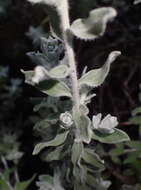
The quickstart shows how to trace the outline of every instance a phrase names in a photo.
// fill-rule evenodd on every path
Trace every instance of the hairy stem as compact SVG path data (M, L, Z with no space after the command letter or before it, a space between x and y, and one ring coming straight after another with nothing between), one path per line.
M75 111L79 111L80 100L79 95L78 81L77 77L77 73L75 57L73 49L72 40L73 37L71 33L69 32L70 26L68 7L68 0L63 0L62 6L59 7L59 10L61 18L62 30L65 46L68 57L69 67L70 65L71 71L70 77L72 82L72 87L73 99L74 107Z

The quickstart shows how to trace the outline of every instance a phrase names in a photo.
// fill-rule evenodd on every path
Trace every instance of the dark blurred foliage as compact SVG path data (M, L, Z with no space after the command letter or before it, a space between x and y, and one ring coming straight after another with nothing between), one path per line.
M110 113L118 117L120 123L119 127L126 131L132 139L137 140L138 136L138 128L133 125L128 125L126 122L131 115L131 110L139 105L138 95L139 93L139 85L141 81L141 13L141 4L134 5L132 0L125 1L125 0L70 0L70 10L71 20L81 17L86 17L91 9L103 6L113 6L118 12L116 19L109 24L104 36L94 41L88 41L84 42L74 38L74 46L77 58L79 76L86 65L89 70L95 67L100 67L104 62L109 53L114 50L118 50L122 52L122 55L113 64L109 76L101 87L95 90L97 96L91 104L89 105L92 115L101 112L104 114ZM37 116L33 112L33 106L30 100L31 97L44 97L45 95L41 93L31 86L24 83L24 76L21 71L21 69L28 70L34 67L34 65L27 56L26 53L34 50L39 50L38 45L34 46L33 42L26 34L29 30L29 26L39 27L40 25L44 29L45 33L49 33L49 24L46 19L47 15L46 9L41 5L33 6L25 0L7 0L3 3L4 0L0 0L0 85L0 132L4 127L8 130L21 131L21 134L19 138L21 151L25 153L18 163L18 169L21 179L24 180L28 179L35 173L44 173L50 168L42 162L41 162L38 156L32 156L32 152L35 141L35 138L32 133L33 123L30 117ZM130 179L126 179L123 173L124 167L118 166L115 172L113 164L109 169L109 172L114 185L125 183L130 181ZM36 189L33 184L29 189ZM6 75L4 77L2 73L6 71ZM112 188L116 189L113 185Z

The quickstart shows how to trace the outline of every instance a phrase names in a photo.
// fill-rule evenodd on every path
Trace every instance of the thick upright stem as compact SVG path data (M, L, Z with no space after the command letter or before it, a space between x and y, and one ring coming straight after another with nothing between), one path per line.
M78 81L77 77L77 73L75 57L72 45L72 34L68 34L68 32L70 28L69 14L68 7L68 0L63 0L62 6L58 8L61 10L59 10L61 18L62 30L65 46L68 57L69 67L70 65L71 70L70 79L71 77L72 85L73 101L75 110L78 111L79 111L80 100L79 95Z

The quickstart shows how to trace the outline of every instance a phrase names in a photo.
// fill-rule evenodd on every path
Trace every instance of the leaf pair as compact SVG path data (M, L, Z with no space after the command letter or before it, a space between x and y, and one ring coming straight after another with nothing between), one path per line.
M91 11L88 18L84 19L78 19L73 22L70 28L71 32L77 37L84 40L93 40L103 35L106 29L107 23L114 18L117 14L116 10L114 8L108 7L101 7L103 8L98 8L94 10ZM63 10L68 9L67 0L28 0L29 2L34 3L43 3L47 5L56 7L57 10L59 14L60 15L65 17ZM50 15L51 17L52 23L56 22L54 21L52 11ZM59 35L57 34L59 37L60 35L59 33ZM61 23L61 20L60 21Z

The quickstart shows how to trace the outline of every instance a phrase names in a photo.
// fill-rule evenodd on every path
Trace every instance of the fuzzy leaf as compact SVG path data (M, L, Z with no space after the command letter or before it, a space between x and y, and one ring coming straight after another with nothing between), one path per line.
M35 174L30 180L25 181L16 183L15 188L14 186L14 190L26 190L27 188L34 179L35 178Z
M70 131L66 131L66 132L59 134L52 140L50 141L37 144L34 149L33 154L34 155L38 154L40 151L46 147L52 146L55 147L53 146L58 146L62 144L63 144L63 143L66 139L69 132Z
M103 180L103 179L99 177L97 178L90 174L88 174L87 177L87 184L92 187L94 188L92 189L102 190L106 190L110 187L111 183L111 182L107 180Z
M130 118L129 121L130 123L136 125L140 125L141 123L141 116L140 115L136 115L136 116Z
M34 71L33 70L27 71L21 70L21 71L25 76L25 82L29 84L33 85L32 79L34 75Z
M72 95L71 95L69 87L63 82L60 82L56 80L47 80L45 81L44 81L38 84L40 85L36 86L43 92L48 95L55 97L59 97L63 96L72 97Z
M60 24L59 25L60 21L60 16L63 12L64 14L64 9L68 9L67 1L65 0L28 0L29 2L34 3L39 3L46 4L47 13L48 13L51 26L51 31L53 36L57 38L62 38Z
M134 3L135 5L141 3L141 0L135 0Z
M37 65L39 65L43 66L47 68L49 66L47 65L49 61L48 60L46 56L42 53L38 52L29 52L25 54L31 59L31 61Z
M65 65L61 65L57 66L50 70L49 73L48 73L51 78L55 78L58 79L67 77L69 73L69 68Z
M84 141L82 142L89 143L91 141L92 131L91 126L91 122L89 118L90 117L88 117L85 115L81 113L78 113L74 112L73 115L74 122L76 126L77 130L78 134L79 133L77 137L79 139L76 139L76 141L80 142Z
M46 155L43 155L43 160L48 161L46 162L50 162L56 160L60 160L62 157L63 151L63 147L65 146L61 145L63 146L56 147L55 150L54 150L50 152Z
M74 142L73 146L72 147L72 155L71 159L73 164L75 165L79 164L77 165L80 165L80 160L84 150L82 149L84 149L83 144L82 142Z
M71 30L73 34L77 37L81 39L88 40L92 40L98 38L98 37L103 35L106 29L107 22L114 18L117 14L115 9L110 7L101 7L103 8L98 8L94 10L90 11L89 17L86 19L78 19L73 22L71 26Z
M81 112L85 115L88 115L89 111L88 107L86 105L82 104L81 103L80 108Z
M111 63L122 53L118 51L114 51L110 53L106 62L101 68L92 70L88 72L79 79L79 83L80 87L82 85L86 85L91 87L95 87L99 86L103 83L109 72Z
M7 184L6 180L4 179L0 176L0 189L3 190L9 190L9 186Z
M141 107L139 107L135 108L132 112L132 116L134 116L138 114L141 114Z
M102 160L100 160L99 156L91 150L87 148L85 148L83 153L82 156L83 160L87 163L93 166L98 169L103 170L105 169L103 164Z
M48 5L55 6L61 5L62 0L28 0L29 2L34 3L43 3Z
M102 143L112 144L116 143L125 142L123 141L128 141L130 140L128 135L123 131L115 128L115 130L114 128L115 132L111 134L103 134L95 130L94 131L93 135L92 136L93 140L97 140Z

